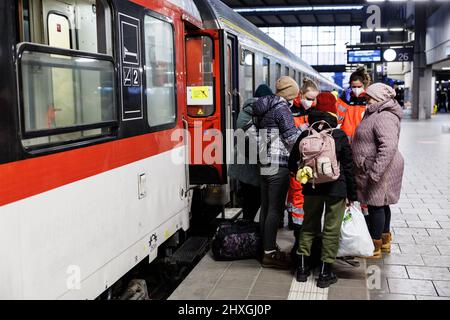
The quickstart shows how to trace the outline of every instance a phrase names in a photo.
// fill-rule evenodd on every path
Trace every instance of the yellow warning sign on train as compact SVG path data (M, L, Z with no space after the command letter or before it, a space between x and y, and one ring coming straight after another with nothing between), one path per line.
M193 87L191 92L192 98L192 99L197 100L201 99L202 100L206 98L208 98L209 94L208 87Z
M187 87L187 104L190 105L212 105L213 103L213 87L211 86L191 86Z

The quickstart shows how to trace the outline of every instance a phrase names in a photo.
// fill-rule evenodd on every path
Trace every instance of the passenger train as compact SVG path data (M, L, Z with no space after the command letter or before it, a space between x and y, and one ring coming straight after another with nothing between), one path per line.
M245 99L251 97L257 85L267 82L272 88L279 75L290 75L300 82L303 77L314 78L325 91L336 86L218 0L2 0L0 6L0 191L0 299L95 299L142 261L153 262L162 252L158 249L176 235L188 230L195 212L191 212L194 190L201 186L213 186L219 189L229 185L225 163L208 163L192 160L196 142L202 149L208 147L203 138L211 132L224 132L224 139L210 139L225 159L234 142L225 129L233 129L236 117ZM183 128L192 133L189 139Z

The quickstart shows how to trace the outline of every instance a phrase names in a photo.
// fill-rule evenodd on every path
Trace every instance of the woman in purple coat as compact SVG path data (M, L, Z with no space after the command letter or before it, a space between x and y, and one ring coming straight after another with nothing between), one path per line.
M366 92L367 106L364 117L356 132L352 146L354 161L356 168L356 176L358 201L367 204L369 212L368 225L375 248L373 258L381 258L381 252L390 252L391 235L390 230L391 211L389 206L398 202L400 195L404 166L404 160L398 148L400 132L400 123L402 116L402 108L394 98L396 94L394 89L382 83L376 83L368 87Z

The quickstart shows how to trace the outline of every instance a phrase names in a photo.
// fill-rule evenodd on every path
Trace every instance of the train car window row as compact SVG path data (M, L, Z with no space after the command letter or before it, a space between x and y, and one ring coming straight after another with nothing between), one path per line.
M154 127L166 125L175 123L176 117L175 77L174 29L171 23L146 15L144 21L145 26L144 30L145 36L145 60L146 88L148 123L150 127Z
M22 0L20 8L21 24L21 39L26 42L18 45L19 84L21 105L22 144L27 147L60 143L110 134L111 128L117 121L116 87L112 43L112 14L108 2L101 0L67 0L63 2L55 0L42 0L34 1Z

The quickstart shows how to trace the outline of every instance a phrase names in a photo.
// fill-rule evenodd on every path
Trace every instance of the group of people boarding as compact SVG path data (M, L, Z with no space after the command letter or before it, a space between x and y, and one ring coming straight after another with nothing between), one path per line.
M255 93L255 98L246 102L238 118L238 127L248 128L249 124L257 122L257 130L268 142L263 151L268 159L264 163L239 165L239 170L230 170L230 175L240 181L243 198L244 218L253 221L260 209L259 221L264 253L261 260L262 267L286 269L296 262L297 281L306 282L311 273L309 260L314 239L321 233L321 265L317 286L325 288L336 282L337 278L331 269L338 252L340 230L346 208L357 201L367 210L366 221L375 249L371 258L380 258L382 252L390 252L391 235L390 230L391 211L389 206L398 202L401 188L404 163L398 147L402 109L395 99L394 89L382 83L371 84L370 77L363 68L359 68L350 77L349 87L340 97L330 92L320 92L320 88L312 80L304 79L301 88L292 77L284 76L277 80L275 94L267 85L260 85ZM339 176L328 182L317 184L305 169L304 140L314 132L318 133L327 129L334 142L333 150L336 156ZM281 251L276 242L278 228L286 210L289 214L289 224L293 228L296 241L291 253Z

